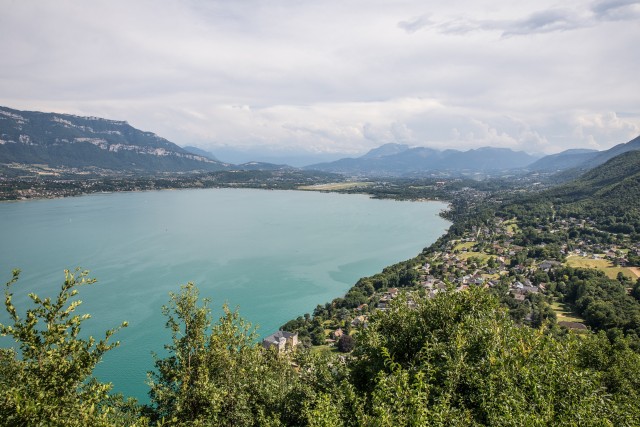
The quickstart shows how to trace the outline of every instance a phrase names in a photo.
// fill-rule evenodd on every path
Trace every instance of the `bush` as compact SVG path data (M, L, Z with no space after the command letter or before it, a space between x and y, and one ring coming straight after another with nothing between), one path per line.
M338 350L343 353L347 353L352 351L355 347L355 341L352 336L348 335L344 334L346 335L341 336L338 342Z

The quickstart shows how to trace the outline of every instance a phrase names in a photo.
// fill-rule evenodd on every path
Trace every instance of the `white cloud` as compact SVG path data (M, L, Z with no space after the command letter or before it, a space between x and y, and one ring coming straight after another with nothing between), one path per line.
M593 3L589 8L585 9L583 2L573 4L568 8L558 8L554 6L539 9L515 16L503 17L499 14L481 19L466 15L454 17L447 17L437 20L425 15L399 22L398 27L404 29L407 33L412 34L422 30L434 30L438 33L463 35L477 31L499 32L505 37L575 30L594 26L604 22L640 19L640 0L604 0ZM474 14L481 14L477 10Z
M617 113L612 111L603 113L588 113L578 114L574 117L573 124L574 124L573 135L579 139L598 149L604 149L616 143L625 142L639 135L640 135L640 114L624 118L619 117Z
M373 0L298 2L252 0L244 2L185 0L127 2L123 0L84 2L77 0L32 3L4 0L0 22L0 104L21 109L66 112L128 120L134 126L157 133L177 143L213 147L219 145L319 152L360 153L383 143L396 142L445 148L472 148L487 144L536 152L561 150L595 141L603 147L625 141L639 132L637 105L639 56L634 54L639 37L639 1L609 0L592 3L570 0L561 6L548 0L524 4L497 0L480 3L468 0L434 1L404 0L396 2ZM609 117L611 111L627 111L628 115Z

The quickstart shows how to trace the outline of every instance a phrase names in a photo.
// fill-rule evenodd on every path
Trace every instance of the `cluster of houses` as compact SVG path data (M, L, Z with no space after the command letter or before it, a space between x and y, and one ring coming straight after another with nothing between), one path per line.
M449 242L439 251L431 252L427 261L419 267L419 284L430 298L446 290L461 291L473 286L488 288L508 283L508 291L515 300L524 301L528 295L544 293L546 289L546 283L533 283L530 279L536 271L548 272L563 265L560 261L554 260L535 261L519 254L527 249L513 243L514 227L507 221L497 219L493 227L484 226L475 228L462 240ZM640 242L633 242L627 247L620 247L616 245L588 242L582 239L578 239L560 244L560 252L562 256L576 255L593 259L607 259L615 265L623 267L628 265L628 254L640 254ZM354 328L366 327L368 320L366 313L374 310L387 311L390 303L402 292L397 288L390 288L377 296L377 305L371 308L366 304L362 304L353 311L355 316L350 322L350 326ZM280 331L262 340L265 347L275 347L280 351L297 346L297 335ZM554 222L554 229L545 231L553 233L574 226L591 227L588 221L571 219ZM327 340L329 344L335 343L345 332L339 328L332 332ZM585 328L580 322L566 326L575 329ZM412 305L414 301L408 300L407 304Z

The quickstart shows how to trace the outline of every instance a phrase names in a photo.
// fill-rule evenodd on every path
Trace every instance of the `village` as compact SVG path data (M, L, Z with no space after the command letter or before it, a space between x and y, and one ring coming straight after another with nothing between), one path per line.
M295 334L295 345L305 344L321 351L337 351L338 344L346 336L354 336L361 328L366 328L370 318L389 309L396 300L400 299L410 307L415 304L413 299L416 294L432 298L442 292L462 292L471 287L479 287L496 294L509 309L514 320L536 326L546 322L580 333L590 329L570 305L564 303L555 283L551 278L553 271L567 267L596 269L604 273L608 278L622 280L626 285L628 294L640 278L640 243L622 234L614 234L598 229L593 221L574 218L546 218L534 227L528 226L523 229L517 219L497 216L489 224L471 227L460 236L424 250L422 254L404 264L404 268L412 270L411 279L402 286L379 286L392 281L375 277L362 279L344 297L316 308L312 317L307 315L283 326ZM356 293L359 288L363 297L354 299L349 296ZM285 345L278 344L279 351L285 351ZM276 345L263 341L264 346Z

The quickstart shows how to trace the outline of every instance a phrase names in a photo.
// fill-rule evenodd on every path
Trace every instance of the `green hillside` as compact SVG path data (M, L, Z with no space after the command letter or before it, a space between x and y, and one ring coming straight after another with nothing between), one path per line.
M630 151L613 158L604 164L593 169L587 172L572 182L559 187L551 191L551 194L565 201L577 201L586 198L601 198L605 197L620 196L621 191L631 191L633 195L638 195L640 190L637 186L638 180L640 176L640 151Z
M628 151L589 171L577 179L569 183L553 189L541 195L542 199L552 201L558 213L563 216L571 216L587 219L591 219L609 231L630 233L640 231L640 151Z

